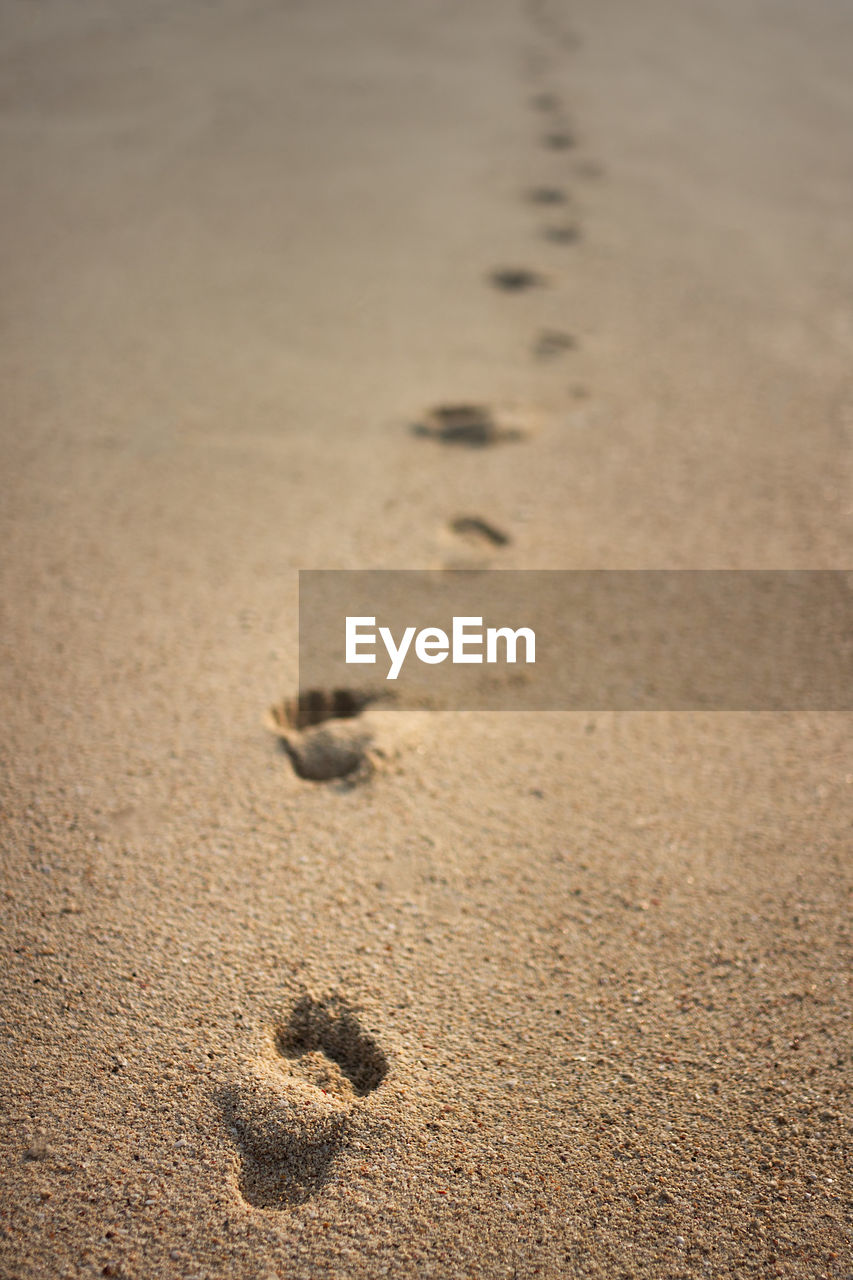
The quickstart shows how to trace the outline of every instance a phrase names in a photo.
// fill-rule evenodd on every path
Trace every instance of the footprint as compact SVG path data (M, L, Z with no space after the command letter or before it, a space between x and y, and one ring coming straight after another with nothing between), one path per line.
M533 354L540 359L551 359L570 350L577 349L577 341L572 335L556 330L542 330L533 346Z
M575 167L575 172L579 177L593 180L602 178L606 175L603 166L596 161L591 159L578 161Z
M558 95L550 92L542 92L534 95L530 100L531 104L534 109L543 113L548 113L559 111L561 104L560 99Z
M545 228L542 233L545 239L552 243L565 245L577 243L581 237L581 232L577 224L563 224Z
M568 202L568 196L564 189L558 187L546 186L539 186L530 190L528 197L531 202L537 204L550 206L564 204Z
M555 150L568 150L572 148L576 145L576 140L573 134L567 130L560 129L550 132L544 136L543 143L548 149Z
M533 0L529 0L525 7L533 25L538 28L542 35L550 45L554 45L568 51L573 51L579 48L581 44L580 38L563 21L561 17L550 9L547 4Z
M438 440L446 444L456 444L471 447L486 447L497 443L522 439L525 433L519 425L497 419L488 406L462 403L438 406L428 411L423 420L412 428L415 434Z
M479 517L461 516L452 520L449 526L452 532L465 539L470 543L480 546L487 544L493 547L499 547L509 545L510 537L500 529Z
M321 1189L343 1138L349 1109L335 1097L295 1078L277 1077L265 1063L245 1072L222 1099L224 1116L239 1146L242 1162L239 1186L244 1200L255 1207L280 1209L306 1201Z
M545 284L545 278L536 272L525 268L502 268L491 272L489 278L494 287L507 292L519 292Z
M330 690L312 690L294 698L285 700L270 709L267 724L279 738L292 763L295 772L301 778L318 782L366 775L371 767L368 752L373 736L367 726L350 723L358 718L367 705L377 700L375 696L348 689Z
M222 1097L223 1112L242 1155L240 1190L245 1200L255 1207L279 1209L304 1202L321 1190L328 1178L333 1161L343 1145L348 1122L365 1097L382 1083L390 1066L374 1039L363 1030L354 1011L336 994L319 1000L306 995L296 1004L287 1022L275 1030L266 1054L250 1066Z
M376 700L376 695L349 689L321 690L309 690L295 698L288 699L272 709L270 713L276 725L298 730L316 726L330 719L349 719L358 716L371 702Z
M276 1033L276 1046L282 1057L292 1063L292 1069L311 1081L318 1056L325 1061L325 1069L334 1068L335 1077L339 1082L339 1095L348 1100L365 1097L379 1086L388 1073L389 1063L373 1038L363 1031L354 1012L340 996L333 995L317 1000L306 994L295 1006L287 1023Z

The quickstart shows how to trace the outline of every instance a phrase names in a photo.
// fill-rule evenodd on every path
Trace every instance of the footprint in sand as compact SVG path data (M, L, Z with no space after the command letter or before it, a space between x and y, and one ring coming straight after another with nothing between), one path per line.
M545 276L526 268L514 267L512 268L502 268L492 271L489 276L490 283L496 288L505 292L518 293L546 284Z
M579 160L575 166L575 171L578 176L585 179L595 180L603 178L605 174L603 166L598 162L592 159Z
M367 706L376 700L376 696L348 689L313 690L283 701L270 709L266 723L278 737L298 776L306 780L323 781L345 778L357 780L366 776L370 770L369 750L373 736L370 727L357 721Z
M419 732L419 718L411 709L404 711L395 692L386 689L362 690L340 688L312 690L285 700L270 708L265 719L266 727L274 732L298 777L313 782L337 782L339 790L348 790L371 779L378 770L395 767L413 736ZM395 702L393 711L386 705Z
M446 571L481 571L490 567L493 553L509 546L512 540L510 536L494 523L476 515L460 515L447 522L444 540L447 546L447 554L441 567Z
M533 95L530 100L531 107L537 111L547 114L556 112L560 110L561 104L560 98L557 94L550 92L541 92Z
M526 434L526 426L509 414L495 415L487 405L461 403L437 406L426 413L421 421L412 426L413 434L437 440L444 444L481 448L504 442L522 440Z
M567 51L574 51L580 47L581 41L572 29L567 26L561 15L541 0L527 0L523 7L532 25L536 28L549 46L555 46Z
M450 521L449 527L452 532L473 547L504 547L510 543L510 536L486 520L473 516L459 516Z
M568 202L568 196L565 190L559 187L549 186L539 186L531 189L528 194L528 198L532 203L549 206L561 205Z
M264 1053L226 1090L221 1100L225 1117L243 1157L239 1187L244 1200L258 1208L281 1209L304 1202L321 1190L344 1140L348 1122L388 1074L389 1063L374 1038L363 1029L354 1011L339 995L319 999L306 995L295 1005L287 1021L272 1031Z
M549 360L577 348L577 340L571 335L559 330L543 330L538 336L533 346L533 353L538 359Z
M550 150L566 151L576 146L576 140L573 134L567 129L554 129L543 136L543 145Z
M581 237L581 232L579 226L573 223L565 223L544 228L542 234L545 239L554 244L567 245L577 243Z

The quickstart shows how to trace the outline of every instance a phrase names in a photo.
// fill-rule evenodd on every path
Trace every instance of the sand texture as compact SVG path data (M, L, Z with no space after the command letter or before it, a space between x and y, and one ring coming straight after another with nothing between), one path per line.
M346 719L296 715L299 568L849 568L853 501L853 9L839 0L4 0L0 14L2 629L2 943L0 1273L5 1280L428 1278L654 1280L851 1277L849 929L853 766L849 715L829 713L434 713L373 705Z

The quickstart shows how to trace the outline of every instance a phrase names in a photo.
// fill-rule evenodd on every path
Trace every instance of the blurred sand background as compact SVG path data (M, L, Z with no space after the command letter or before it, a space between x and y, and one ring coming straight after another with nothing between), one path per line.
M844 1145L850 1110L850 720L846 715L371 714L381 760L364 786L303 781L262 723L267 707L296 689L298 568L712 568L846 568L850 562L853 299L853 9L838 0L410 0L78 0L4 0L0 12L3 729L2 1274L9 1277L608 1277L850 1276L851 1200ZM415 437L408 428L429 405L471 399L528 416L527 439L470 451ZM262 1182L321 1160L319 1184L265 1206ZM303 1057L285 1057L294 1009L309 1010ZM503 268L535 273L534 287L507 293L489 279ZM507 535L502 546L452 525L475 517ZM322 1030L346 1070L323 1074Z

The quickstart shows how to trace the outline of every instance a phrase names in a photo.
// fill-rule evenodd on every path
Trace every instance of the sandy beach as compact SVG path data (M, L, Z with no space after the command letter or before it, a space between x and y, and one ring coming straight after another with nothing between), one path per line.
M416 1278L675 1280L851 1277L851 719L845 712L429 712L370 707L354 722L370 738L368 769L318 782L274 732L298 686L299 569L849 569L853 395L853 9L837 0L417 0L78 0L6 0L0 15L0 320L2 939L0 1274L10 1280ZM472 449L411 429L435 406L481 404L520 428Z

